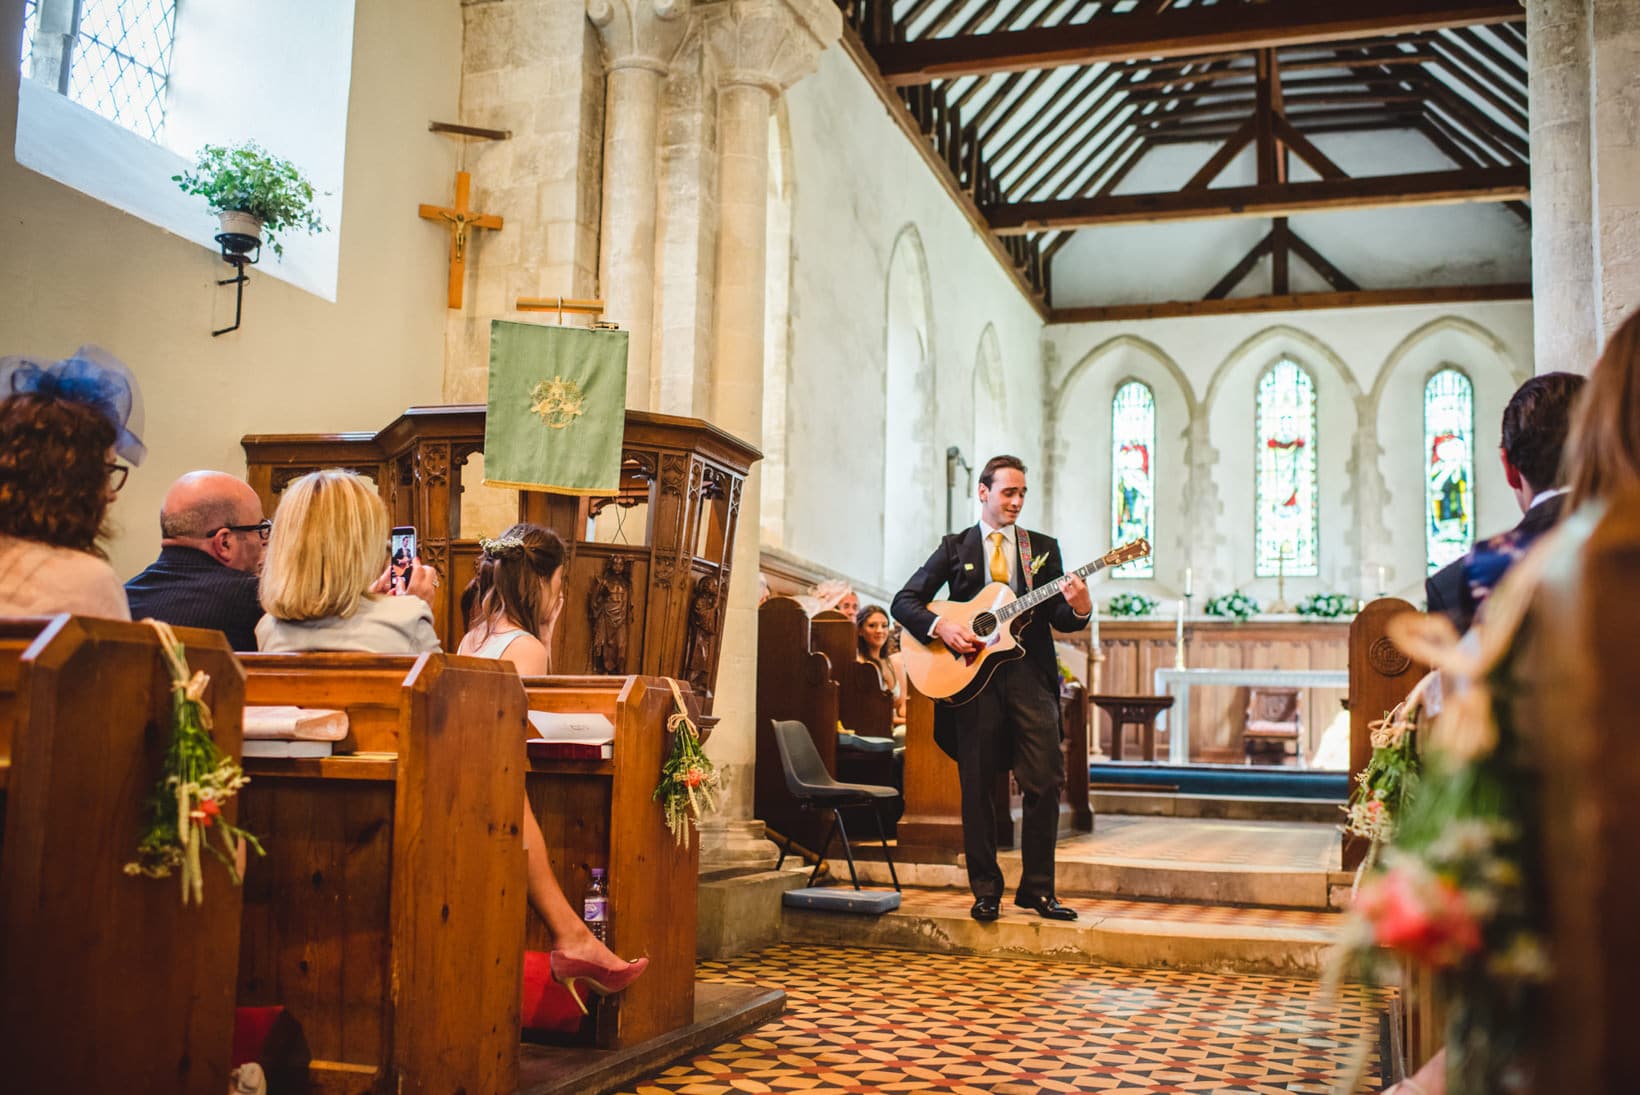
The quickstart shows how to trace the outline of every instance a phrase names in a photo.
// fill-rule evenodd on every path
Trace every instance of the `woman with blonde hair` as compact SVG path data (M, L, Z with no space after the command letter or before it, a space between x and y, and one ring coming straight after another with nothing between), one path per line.
M429 602L439 582L433 570L413 560L406 595L392 594L389 558L390 519L384 502L368 483L350 471L329 468L300 477L286 488L275 515L262 577L261 600L267 614L256 627L259 648L265 651L350 651L395 654L437 652L441 649ZM618 992L645 970L647 959L624 963L598 941L570 907L552 873L539 823L526 803L522 825L528 871L527 895L553 937L552 973L570 989L583 1012L587 1007L576 986L583 983L597 992ZM509 623L531 628L531 635L512 634L494 655L543 673L546 648L537 633L548 634L561 595L563 547L554 534L523 525L554 559L547 573L528 578L508 574L499 583L536 606L533 613L516 608L520 601L497 597L499 608L484 618L493 638ZM463 642L461 653L476 653Z

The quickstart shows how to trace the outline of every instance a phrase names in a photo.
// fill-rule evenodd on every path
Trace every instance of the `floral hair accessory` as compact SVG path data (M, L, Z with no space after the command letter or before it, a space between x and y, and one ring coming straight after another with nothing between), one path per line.
M140 437L144 422L140 392L131 371L111 354L97 346L85 345L68 358L49 364L18 356L0 358L0 399L15 394L34 394L86 404L101 413L116 429L115 452L134 465L141 464L148 451Z
M525 548L524 541L518 536L505 536L494 539L480 537L478 542L485 556L493 560L522 556Z

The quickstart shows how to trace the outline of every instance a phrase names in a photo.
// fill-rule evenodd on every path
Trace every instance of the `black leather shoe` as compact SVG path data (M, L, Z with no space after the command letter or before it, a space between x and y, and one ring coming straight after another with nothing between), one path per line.
M971 909L971 917L975 920L981 922L994 922L1000 917L1000 899L996 897L981 897L975 901Z
M1017 906L1033 910L1046 919L1066 921L1075 920L1079 917L1076 911L1060 903L1054 896L1025 896L1016 894L1014 902Z

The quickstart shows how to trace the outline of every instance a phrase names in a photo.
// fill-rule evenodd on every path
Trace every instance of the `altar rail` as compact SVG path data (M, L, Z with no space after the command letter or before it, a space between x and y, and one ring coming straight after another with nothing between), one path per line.
M1346 670L1348 666L1348 621L1256 620L1241 624L1210 618L1192 618L1185 626L1186 665L1194 669L1279 670ZM1167 619L1104 619L1100 620L1100 641L1103 654L1101 692L1119 695L1153 694L1155 670L1176 667L1176 620ZM1244 758L1242 734L1248 697L1246 687L1199 687L1189 712L1189 761L1240 763ZM1308 688L1301 691L1305 754L1314 753L1328 724L1337 716L1348 691L1342 688ZM1096 714L1100 726L1090 728L1090 736L1108 735L1108 720Z

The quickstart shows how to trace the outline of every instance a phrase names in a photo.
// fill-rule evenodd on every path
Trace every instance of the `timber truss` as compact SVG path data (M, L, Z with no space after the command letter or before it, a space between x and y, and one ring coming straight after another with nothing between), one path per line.
M1523 8L1514 0L837 0L849 24L844 41L893 114L1037 309L1054 321L1428 300L1506 299L1530 294L1525 285L1420 290L1363 290L1291 229L1289 215L1320 210L1499 201L1528 223L1527 67ZM1112 224L1258 216L1271 221L1269 232L1218 281L1203 301L1093 309L1052 309L1052 259L1078 229ZM1350 177L1315 146L1317 135L1399 129L1421 135L1452 163L1450 170ZM1117 194L1118 187L1154 148L1180 143L1214 143L1217 150L1175 191ZM1258 171L1252 185L1213 187L1215 180L1249 147ZM1253 298L1228 296L1268 255L1271 293ZM1292 260L1310 266L1332 292L1291 294ZM1309 170L1290 178L1295 159Z

